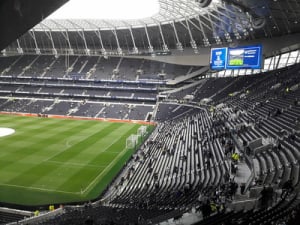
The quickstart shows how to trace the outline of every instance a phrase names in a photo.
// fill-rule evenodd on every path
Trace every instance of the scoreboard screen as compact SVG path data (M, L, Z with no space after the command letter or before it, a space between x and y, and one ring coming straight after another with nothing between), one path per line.
M227 54L227 48L215 48L211 49L211 54L210 63L211 69L216 70L222 70L226 68Z
M251 45L253 46L248 46L232 48L212 48L211 51L210 65L212 70L235 69L260 69L262 66L262 46L260 45Z

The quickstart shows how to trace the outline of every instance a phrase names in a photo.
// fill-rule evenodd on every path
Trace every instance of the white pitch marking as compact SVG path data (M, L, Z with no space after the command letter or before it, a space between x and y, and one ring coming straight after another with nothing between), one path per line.
M119 158L123 156L127 149L125 147L123 150L119 152L119 153L114 159L101 173L96 176L94 180L92 180L92 182L82 191L81 192L81 193L85 193L90 187L91 186L96 182L101 175L109 169L115 164L114 162L119 159ZM100 152L104 152L111 146L125 135L123 135L114 142L112 144L102 151Z
M45 163L49 163L47 162L57 164L64 166L63 165L77 166L81 166L84 167L82 166L86 167L85 166L98 168L103 167L107 167L103 165L89 164L77 163L67 162L63 162L51 160L47 160L49 161L45 161Z
M11 128L0 128L0 137L8 136L13 134L14 132L15 134L15 130Z
M126 152L125 150L127 149L125 148L121 151L120 152L114 160L112 161L111 162L101 173L97 175L95 179L81 192L84 193L90 188L91 184L92 185L96 182L101 175L113 166L115 161L118 160L122 155L123 157L124 152Z
M16 187L18 188L29 189L42 191L53 192L61 193L70 194L78 194L81 192L71 192L63 191L55 189L50 189L42 188L26 186L19 185L9 184L0 183L0 186Z

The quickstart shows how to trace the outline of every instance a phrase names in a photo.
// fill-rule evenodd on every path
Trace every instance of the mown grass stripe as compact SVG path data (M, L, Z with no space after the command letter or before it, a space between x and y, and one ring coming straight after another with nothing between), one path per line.
M60 139L62 135L59 131L58 133L59 128L58 123L61 121L57 121L57 123L51 124L51 126L42 127L46 130L55 129L57 130L57 132L52 134L53 135L44 135L44 138L40 139L35 139L33 135L31 138L29 134L28 141L26 145L21 145L12 149L9 144L5 143L4 150L9 147L9 150L5 151L1 151L7 153L6 155L2 155L1 159L4 161L10 162L12 158L14 162L14 164L18 163L18 161L22 161L27 159L26 158L30 157L31 154L39 154L39 152L43 152L46 149L50 147L51 150L51 143L53 138L60 137ZM86 127L81 124L77 124L77 128L80 129L90 129L90 127ZM6 167L11 164L4 163L0 165L0 170L2 170L6 168ZM22 137L21 140L17 134L15 137L17 143L22 142ZM75 134L79 131L73 127L72 126L73 134ZM47 154L53 154L54 151L52 151ZM32 133L31 131L27 133Z
M137 130L137 127L135 125L134 127L130 129L127 133L123 135L121 139L117 142L114 142L113 145L111 145L108 151L111 150L115 150L116 148L120 148L122 149L119 153L107 167L91 181L89 185L85 188L83 192L84 194L94 186L96 186L99 181L101 177L105 176L116 163L125 163L123 162L119 162L119 160L125 153L126 152L125 143L126 138L132 133ZM108 185L116 174L112 174L111 177L102 187ZM95 159L91 162L93 163L98 159Z
M65 162L75 157L91 145L97 142L99 142L120 126L120 124L114 123L113 123L109 125L109 126L102 130L96 132L92 134L86 138L79 142L69 147L68 150L61 153L50 159L52 160Z
M102 137L99 141L92 144L85 148L84 151L80 152L76 157L72 158L72 162L74 160L80 160L83 158L87 155L90 157L86 160L88 161L93 160L93 164L100 163L103 161L101 155L102 157L104 152L105 154L116 142L122 142L121 140L124 136L128 137L129 136L127 132L133 127L136 125L122 124L122 126L120 126L116 129L110 132L109 135ZM125 145L125 140L124 143L121 143L122 147L122 148L117 149L116 147L115 151L119 151L117 153L121 151ZM97 161L94 160L98 158L101 160ZM90 155L94 155L91 158Z

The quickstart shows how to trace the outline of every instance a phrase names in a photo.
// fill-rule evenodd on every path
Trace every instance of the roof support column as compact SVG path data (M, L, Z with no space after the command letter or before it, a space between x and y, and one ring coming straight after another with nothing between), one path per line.
M113 30L112 31L115 37L117 44L117 48L118 46L117 51L120 56L121 55L123 54L122 50L120 46L119 41L117 34L116 28Z
M197 53L195 54L199 53L196 42L195 41L193 38L189 25L188 20L187 22L187 18L186 21L185 19L188 31L190 38L190 42L191 46L194 50L194 53Z
M207 37L202 24L201 21L200 17L198 16L197 18L198 20L202 35L203 35L203 39L204 45L205 47L209 47L210 45L209 41ZM210 22L213 33L214 31L211 18L210 18L208 13L208 18L207 18Z
M101 35L100 30L99 28L98 30L95 31L97 32L95 32L97 36L99 39L101 46L101 54L105 55L106 57L107 54L106 49L104 47Z
M38 46L35 34L34 29L33 29L29 31L30 36L33 38L35 45L35 50L36 54L41 54L40 48Z
M270 61L268 66L267 71L269 71L271 67L273 59L273 57L270 57ZM264 65L265 67L265 64Z
M147 38L148 42L148 49L151 54L154 50L152 45L151 44L148 32L147 27L147 25L144 26Z
M274 59L272 63L273 63L273 70L277 69L277 61L276 63L277 57L277 55L274 51L273 53L273 57Z
M51 42L52 48L52 54L56 56L57 56L57 48L56 50L52 35L52 31L51 30L49 31L45 31L47 30L44 31L47 36Z
M90 50L87 45L86 39L84 33L84 29L80 30L78 30L78 33L83 40L84 42L85 47L85 51L86 55L90 55Z
M231 24L225 23L225 21L223 20L221 20L221 24L223 28L224 31L224 35L227 42L230 43L232 42L232 39L229 33L228 34L228 29L231 28ZM232 18L232 14L234 15L236 12L230 10L230 6L227 6L227 3L224 3L224 6L226 10L224 10L224 12L227 16L228 18ZM226 27L227 25L227 29Z
M23 49L20 44L19 39L17 39L17 44L18 46L17 51L19 54L23 54L24 53Z
M300 62L299 58L300 60L300 50L298 50L298 52L295 62L296 63Z
M69 49L67 49L68 52L67 53L71 55L74 55L74 51L71 45L68 33L68 32L67 28L64 32L63 30L62 33L68 44Z
M138 48L136 46L135 40L133 35L132 28L130 25L129 30L130 32L133 45L133 53L137 54L138 52Z
M282 54L278 54L278 61L276 63L276 67L273 69L278 69L281 58Z
M172 25L175 35L176 41L177 42L176 45L177 49L181 51L183 51L183 47L181 42L180 42L176 28L174 21L173 20Z
M289 51L288 56L285 62L284 67L287 67L288 65L289 60L291 55L291 51L290 53Z
M168 52L169 50L167 45L166 45L164 36L162 31L161 24L161 23L158 24L159 28L160 34L162 38L163 44L163 50L164 52Z

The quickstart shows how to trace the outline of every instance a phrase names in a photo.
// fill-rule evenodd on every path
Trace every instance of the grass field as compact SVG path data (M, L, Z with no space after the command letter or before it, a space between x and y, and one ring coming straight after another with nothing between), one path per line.
M39 205L70 202L76 202L96 198L118 172L130 156L133 150L125 150L126 138L136 131L142 125L130 123L117 123L83 120L59 119L0 115L0 127L11 128L15 129L15 134L8 136L0 137L0 202L10 203L24 205Z

